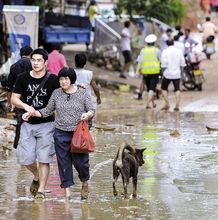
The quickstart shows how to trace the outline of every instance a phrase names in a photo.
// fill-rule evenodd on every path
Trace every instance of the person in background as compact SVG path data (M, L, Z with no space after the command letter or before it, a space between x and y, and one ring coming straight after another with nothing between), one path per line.
M142 99L142 94L144 90L144 85L146 84L148 92L148 95L146 107L148 109L153 108L156 106L153 101L154 99L154 92L156 91L156 87L158 82L160 71L160 51L155 45L155 43L157 39L156 35L152 34L148 35L145 39L146 44L147 42L147 46L142 49L137 60L139 62L138 63L136 71L137 76L140 73L143 77L140 88L140 91L138 95L138 100Z
M32 66L30 60L30 56L33 50L30 46L25 46L20 49L20 55L21 59L19 60L10 67L10 71L8 76L7 85L8 94L7 95L7 102L8 110L9 110L13 111L13 107L11 104L11 95L14 88L14 86L18 76L23 73L26 72L28 72L32 70Z
M130 29L131 23L130 21L126 21L124 24L124 27L121 32L121 49L124 59L124 65L123 70L120 75L121 78L126 78L127 76L125 75L129 72L129 68L132 62L132 57L131 42L131 38Z
M161 67L163 71L163 77L161 86L163 98L165 103L163 108L160 110L167 110L171 107L170 106L168 98L168 87L171 82L173 82L176 100L176 104L174 110L175 111L179 111L180 103L180 88L181 68L182 68L186 66L184 56L180 50L174 46L174 42L173 40L169 40L167 41L168 47L162 52L161 57Z
M136 22L135 26L135 30L133 34L132 41L132 51L133 61L135 61L136 60L141 48L143 47L143 44L141 42L142 31L140 26L139 23Z
M94 0L92 0L90 3L88 11L88 13L91 25L92 25L92 32L94 32L95 28L95 19L96 15L100 15L100 12L99 14L98 9L96 5L96 1Z
M53 44L51 45L52 51L53 52L49 53L48 58L48 63L47 68L50 73L57 75L61 68L66 67L67 67L67 63L64 55L62 54L61 53L61 48L60 44Z
M180 35L175 35L174 38L174 46L179 49L180 49L183 55L185 54L185 47L183 42L181 41L180 40Z
M177 40L178 39L177 41L182 41L181 37L184 35L182 31L182 27L179 25L177 25L175 26L176 34L174 37L175 38L175 36ZM174 40L175 40L176 39L174 39Z
M55 128L54 135L55 149L61 183L60 187L65 189L65 196L67 200L71 199L71 191L70 187L74 184L72 164L73 164L77 171L80 179L82 183L81 195L81 199L88 199L88 181L90 176L89 171L89 153L70 153L70 145L73 133L74 128L76 127L80 120L89 120L94 116L95 110L91 97L90 93L85 89L74 85L76 78L76 74L73 68L62 68L59 73L58 77L61 88L56 89L53 93L46 107L37 111L27 111L23 116L24 121L28 121L30 116L34 116L42 118L48 117L54 113L54 111L56 112L55 117Z
M217 31L217 29L216 25L212 22L211 23L211 19L210 17L206 17L205 21L199 29L202 33L203 31L203 39L202 43L205 44L208 37L213 36L215 39L215 35Z
M209 14L211 12L210 9L210 0L200 0L200 5L201 7L204 12L205 13Z
M193 46L198 44L195 40L190 37L190 32L192 31L188 28L186 28L185 31L184 38L183 36L183 41L185 48L185 56L189 54L191 51ZM190 46L185 46L188 45Z
M163 32L160 38L160 50L162 51L168 47L167 44L167 40L172 39L172 29L169 28L165 31L164 27L162 27Z
M50 168L50 163L52 162L55 151L53 142L54 120L54 116L50 114L50 116L42 118L31 117L28 122L23 122L20 131L20 136L16 152L17 160L19 164L25 166L33 175L33 180L30 187L31 194L37 199L45 199L45 188L49 174ZM33 70L22 73L17 78L12 95L11 100L12 104L16 107L24 110L28 112L34 112L36 108L38 110L44 108L47 104L52 93L59 85L57 78L54 74L50 74L46 71L47 65L48 53L44 49L38 48L31 53L31 62ZM48 77L44 85L36 95L33 101L31 100L37 89L45 78Z
M210 3L212 11L217 13L218 11L218 0L211 0Z
M84 85L87 90L91 96L91 88L92 88L96 96L97 100L97 104L101 104L101 100L100 93L99 89L93 76L93 72L89 70L85 69L84 68L85 64L86 66L87 59L84 53L78 53L80 54L76 54L75 59L75 64L76 68L75 70L77 77L76 83L74 84L83 85Z

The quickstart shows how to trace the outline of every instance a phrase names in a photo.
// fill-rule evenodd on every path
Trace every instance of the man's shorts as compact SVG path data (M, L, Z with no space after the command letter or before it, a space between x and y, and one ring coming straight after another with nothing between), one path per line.
M162 90L166 90L167 92L168 88L168 87L171 81L172 81L174 86L174 90L175 92L180 90L180 79L167 79L164 77L163 76L161 87Z
M37 124L30 124L26 122L24 122L21 126L19 142L16 150L16 154L18 163L22 165L30 165L37 161L41 163L50 163L52 162L52 158L55 154L54 143L53 135L54 131L54 122L49 122Z
M127 50L123 51L122 50L123 57L124 55L124 60L125 64L131 62L132 60L132 56L131 51Z
M156 89L156 88L159 78L159 74L150 74L146 75L143 75L143 79L146 85L147 89L148 92L150 90L155 91Z

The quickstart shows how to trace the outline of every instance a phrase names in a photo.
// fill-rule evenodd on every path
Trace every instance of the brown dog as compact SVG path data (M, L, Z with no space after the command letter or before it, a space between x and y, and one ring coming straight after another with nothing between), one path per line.
M133 188L133 197L137 197L137 182L138 168L144 164L143 155L143 153L146 148L142 149L135 149L133 148L129 145L125 143L119 148L116 157L113 162L113 192L114 196L118 195L115 184L118 178L120 173L122 177L124 190L124 197L126 198L128 197L127 192L127 186L129 182L129 180L132 176Z

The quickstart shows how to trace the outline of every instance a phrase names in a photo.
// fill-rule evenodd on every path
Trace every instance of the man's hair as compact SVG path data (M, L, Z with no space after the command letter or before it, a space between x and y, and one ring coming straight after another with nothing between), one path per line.
M94 0L92 0L90 3L90 5L96 5L96 1Z
M51 49L54 50L62 51L60 50L62 49L60 44L56 43L52 43L51 45Z
M206 17L206 21L210 21L212 19L210 17Z
M180 37L179 35L175 35L174 37L174 41L178 41Z
M83 68L85 65L87 61L86 55L83 53L78 53L80 54L76 54L75 59L75 66L78 68Z
M180 25L176 25L175 28L178 32L179 31L181 30L181 26Z
M166 42L168 46L170 46L174 45L174 40L172 39L168 40Z
M20 51L20 55L21 57L26 56L30 56L30 55L33 51L33 49L29 46L25 46L21 48Z
M188 28L186 28L185 31L190 33L192 31Z
M73 68L64 67L59 71L58 75L58 79L59 81L61 77L69 77L69 78L71 82L71 84L74 84L77 78L76 74Z
M42 55L42 56L45 62L46 61L48 60L48 52L45 50L41 48L37 48L39 49L35 49L31 54L31 59L35 53L36 54Z
M172 29L170 28L169 27L166 31L167 33L169 33L167 32L172 33Z
M124 23L124 27L128 28L130 26L131 22L129 21L125 21Z

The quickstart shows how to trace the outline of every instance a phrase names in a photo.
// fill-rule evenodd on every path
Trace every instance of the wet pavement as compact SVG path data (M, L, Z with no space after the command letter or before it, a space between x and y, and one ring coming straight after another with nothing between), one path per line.
M69 202L65 202L63 191L59 186L59 178L55 158L48 183L45 202L34 201L29 192L29 186L32 180L30 174L23 168L16 164L15 152L2 151L0 155L0 219L16 219L20 220L27 219L56 219L106 219L156 219L217 219L218 213L218 188L217 184L218 178L217 170L218 166L218 131L208 131L205 125L218 128L218 112L168 112L157 110L145 110L144 101L134 100L133 94L116 92L109 90L103 90L102 96L104 105L100 105L93 125L92 133L96 142L96 152L90 155L91 170L90 195L88 201L80 202L80 191L81 185L76 172L74 172L75 184L72 188L73 200ZM145 164L139 169L138 192L137 200L131 197L132 186L131 181L128 188L130 198L125 200L122 195L122 184L119 178L117 185L119 195L115 198L112 194L112 162L120 145L124 140L136 147L141 148L148 147L144 154Z
M0 220L8 219L25 220L49 220L88 219L107 220L118 219L162 220L174 219L211 220L218 219L218 172L218 103L218 91L215 80L218 54L214 54L211 61L204 61L202 66L207 80L203 86L203 92L183 92L180 112L173 112L174 95L171 90L169 94L170 103L172 103L170 111L159 111L163 104L162 100L156 100L157 108L153 110L145 110L145 96L143 101L137 101L133 93L122 93L116 90L102 89L102 103L99 107L93 124L92 133L96 143L96 153L90 154L91 178L89 182L90 193L88 201L80 201L80 194L81 184L76 172L74 172L75 184L72 188L73 200L69 202L65 202L63 190L59 186L60 182L55 158L51 167L51 171L47 186L46 200L42 202L35 201L29 193L29 189L32 179L31 175L23 168L16 164L15 150L10 151L9 148L12 143L13 137L12 130L5 132L7 125L0 124L2 140L11 139L7 144L0 143L2 147L0 151ZM135 147L148 149L144 152L145 164L139 169L138 184L138 199L131 198L132 186L131 181L128 188L129 199L123 199L122 179L118 180L117 186L119 195L115 198L112 194L112 162L122 141L126 141ZM92 65L87 67L93 70L97 78L102 81L123 84L129 84L134 88L139 86L141 80L136 78L120 79L117 73L110 73L105 70L100 70ZM213 127L215 131L209 131L205 126ZM68 51L68 60L73 60Z

